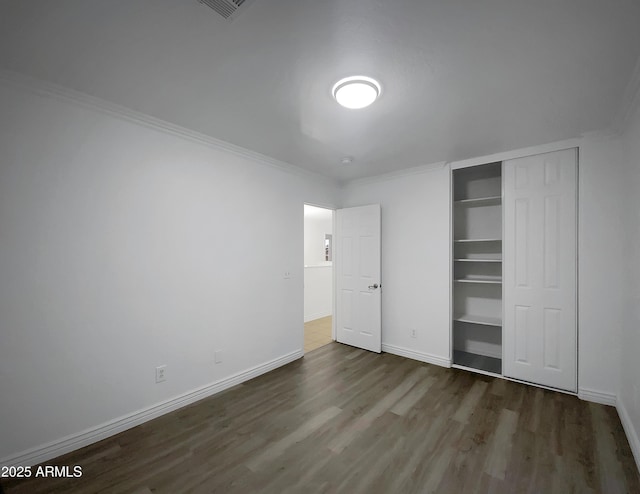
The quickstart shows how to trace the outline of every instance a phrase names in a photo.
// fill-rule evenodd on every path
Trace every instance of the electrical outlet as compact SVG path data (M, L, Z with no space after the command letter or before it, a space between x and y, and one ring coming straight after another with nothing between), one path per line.
M411 329L410 332L411 339L412 338L417 338L417 334L415 329Z
M214 358L215 364L219 364L222 363L222 351L215 351L214 354Z
M156 367L156 383L158 383L166 381L166 370L167 366L163 365L161 366Z

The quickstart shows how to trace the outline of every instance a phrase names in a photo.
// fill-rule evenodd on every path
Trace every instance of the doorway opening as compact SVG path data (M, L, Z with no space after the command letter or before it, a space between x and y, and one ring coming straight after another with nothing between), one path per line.
M333 316L333 211L329 209L304 204L304 353L310 352L327 344L332 341Z

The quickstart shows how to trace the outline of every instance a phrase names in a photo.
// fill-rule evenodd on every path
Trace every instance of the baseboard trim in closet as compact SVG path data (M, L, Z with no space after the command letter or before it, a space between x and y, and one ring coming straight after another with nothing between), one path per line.
M292 362L305 356L302 350L298 350L212 383L151 406L120 417L100 425L30 449L0 460L0 464L8 466L16 465L25 466L32 466L84 447L114 435L168 413L237 385Z
M587 388L578 388L578 397L583 400L610 406L617 406L617 398L615 394L603 392Z
M636 430L626 409L622 400L618 400L616 408L632 452L639 471L640 471L640 439Z
M451 367L451 361L450 359L430 354L413 350L398 346L384 343L381 346L382 351L407 358L424 362L448 368Z

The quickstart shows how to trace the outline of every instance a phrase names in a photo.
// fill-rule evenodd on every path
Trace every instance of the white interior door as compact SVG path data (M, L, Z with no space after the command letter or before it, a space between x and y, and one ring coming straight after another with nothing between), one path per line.
M343 343L375 352L381 352L381 272L380 253L381 240L380 233L380 204L336 210L336 237L334 262L336 270L336 337L338 342Z
M577 160L576 148L506 161L504 165L504 309L504 372L506 376L565 390L576 391L577 385L577 296L577 216L576 212Z

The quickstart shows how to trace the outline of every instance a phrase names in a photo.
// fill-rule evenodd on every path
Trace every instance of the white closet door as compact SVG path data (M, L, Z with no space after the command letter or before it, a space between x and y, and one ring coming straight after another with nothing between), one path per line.
M503 262L504 304L504 374L509 377L575 392L577 387L577 288L577 209L577 149L569 149L504 162L504 257Z

